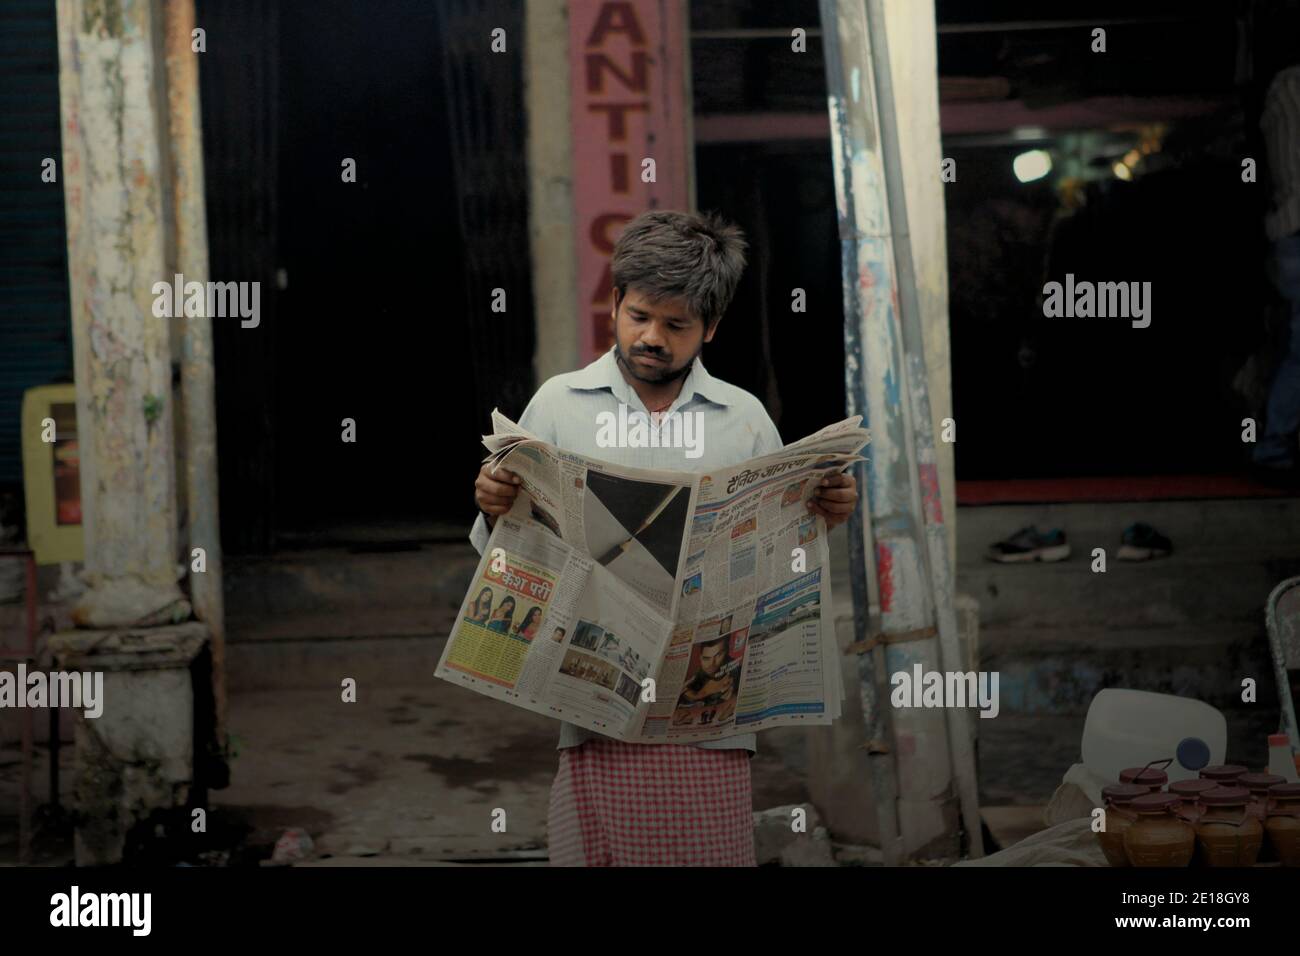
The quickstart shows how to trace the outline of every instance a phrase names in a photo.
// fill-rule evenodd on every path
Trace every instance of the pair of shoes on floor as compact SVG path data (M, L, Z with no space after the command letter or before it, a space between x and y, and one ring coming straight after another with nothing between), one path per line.
M1064 531L1055 528L1042 533L1034 525L1021 529L1007 539L995 543L989 547L986 553L988 559L1001 563L1050 562L1065 560L1072 553Z
M1122 535L1121 545L1116 555L1118 560L1141 561L1170 556L1172 552L1172 541L1157 531L1154 527L1138 521L1125 529Z
M1020 530L1008 538L990 546L986 554L989 560L1001 563L1054 562L1068 559L1071 551L1065 532L1059 528L1041 532L1032 525ZM1123 531L1117 560L1139 561L1168 556L1172 551L1172 541L1148 524L1140 522L1131 525Z

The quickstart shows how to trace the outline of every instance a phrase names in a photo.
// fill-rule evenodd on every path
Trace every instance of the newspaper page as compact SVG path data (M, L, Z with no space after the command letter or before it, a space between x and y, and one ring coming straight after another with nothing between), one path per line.
M528 436L512 422L493 423L512 438L488 457L520 477L520 492L510 512L497 520L435 674L488 695L625 740L638 706L667 643L680 589L678 585L698 475L619 467L574 455Z
M868 437L856 418L843 421L769 455L711 474L627 468L576 455L541 441L495 411L486 461L519 475L521 489L510 512L497 520L435 674L492 697L620 739L645 743L692 742L794 723L828 723L839 715L842 693L831 615L821 616L831 601L825 522L805 508L822 476L850 467Z
M830 567L824 520L805 507L823 477L852 465L864 440L859 430L804 446L802 455L789 456L790 446L776 454L701 477L673 635L656 680L659 701L648 707L636 739L690 743L789 724L827 724L840 715L842 688L831 610Z

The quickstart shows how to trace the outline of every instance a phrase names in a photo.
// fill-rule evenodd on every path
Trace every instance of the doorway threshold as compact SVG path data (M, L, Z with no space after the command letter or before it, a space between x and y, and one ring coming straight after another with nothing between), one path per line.
M290 551L341 548L356 552L383 552L418 549L420 545L427 544L467 542L473 519L463 521L405 520L385 520L327 523L277 530L275 534L275 551Z

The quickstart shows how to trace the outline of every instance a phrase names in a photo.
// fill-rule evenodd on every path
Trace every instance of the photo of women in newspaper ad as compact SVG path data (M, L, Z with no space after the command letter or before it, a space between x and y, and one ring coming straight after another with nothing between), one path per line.
M690 487L618 477L588 470L583 513L588 553L616 577L631 587L661 613L670 614L674 603L677 576L690 503Z
M445 666L510 689L515 686L531 642L541 631L541 624L555 587L556 577L544 569L503 552L504 558L488 563L480 580L471 588L461 622L452 635Z

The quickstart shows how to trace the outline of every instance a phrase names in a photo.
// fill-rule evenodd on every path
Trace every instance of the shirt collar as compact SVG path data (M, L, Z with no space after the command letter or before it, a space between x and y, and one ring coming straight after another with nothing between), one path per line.
M580 390L593 390L608 389L619 399L630 405L635 399L634 393L619 369L614 346L606 353L583 369L573 374L568 384L570 388ZM699 356L694 360L675 405L682 405L696 397L702 398L716 405L725 406L729 404L718 381L707 372Z

